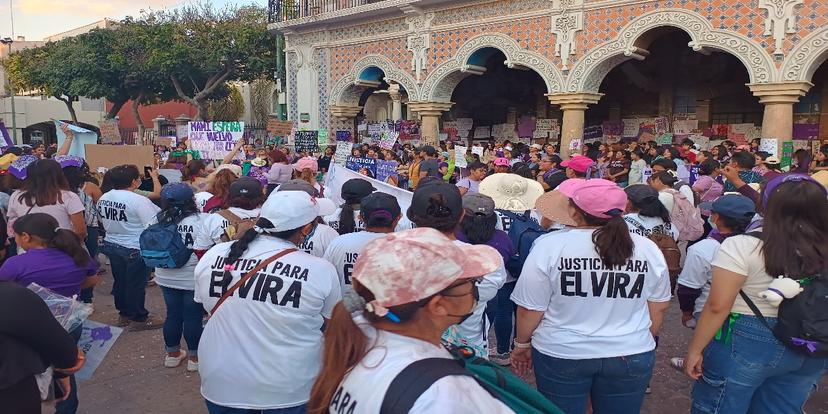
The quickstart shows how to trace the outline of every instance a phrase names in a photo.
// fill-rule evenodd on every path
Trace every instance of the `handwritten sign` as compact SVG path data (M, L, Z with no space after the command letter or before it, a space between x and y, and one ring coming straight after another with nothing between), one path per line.
M455 146L455 166L461 168L466 168L467 166L466 155L468 148L464 146Z
M381 149L391 150L396 142L399 134L397 132L389 131L385 131L380 135L380 139L378 144Z
M665 133L661 135L660 135L656 138L656 142L660 145L671 145L673 142L673 134L671 133Z
M328 130L326 129L319 129L318 132L318 145L319 147L323 147L329 145L329 137Z
M118 144L122 143L121 135L120 134L118 125L118 121L113 119L114 120L103 120L99 122L100 135L101 139L101 143L106 144Z
M350 156L346 159L345 167L350 170L360 172L364 169L368 171L371 177L376 177L377 169L376 159L372 158L360 158Z
M293 127L293 121L284 121L273 118L269 118L267 124L267 132L268 132L276 136L280 136L282 137L287 136L290 134Z
M383 182L387 181L389 177L397 177L398 175L397 169L399 164L395 161L376 160L376 179Z
M475 128L474 133L474 138L477 139L486 139L490 137L491 137L491 128L488 126L483 126Z
M475 154L478 155L482 160L484 152L484 147L477 145L475 146L473 146L471 150L472 154Z
M778 140L771 138L763 138L760 140L759 151L763 151L768 153L772 156L778 156L779 151L778 146Z
M459 130L467 130L465 131L471 130L471 129L473 125L473 119L471 118L459 118L455 120L456 124L456 128Z
M622 132L623 137L637 137L639 132L641 121L636 118L632 118L628 119L624 119L623 122L623 134Z
M243 138L244 132L244 122L230 122L224 121L204 122L201 121L188 123L188 144L190 149L199 151L202 159L215 160L222 160L226 154L233 150L236 143ZM242 160L243 153L237 154L237 159Z
M294 145L296 153L307 152L319 152L318 135L318 131L297 131L295 139Z
M698 120L675 120L673 123L673 130L674 134L679 135L689 135L698 128Z
M153 143L154 145L161 146L172 147L176 145L176 137L172 136L159 136L154 138Z
M351 156L354 143L341 141L336 144L337 145L334 157L334 163L344 166L346 162L347 158Z

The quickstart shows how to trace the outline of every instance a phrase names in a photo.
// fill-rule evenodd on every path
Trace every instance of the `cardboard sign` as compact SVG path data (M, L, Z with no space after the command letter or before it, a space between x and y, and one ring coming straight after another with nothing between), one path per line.
M468 148L464 146L455 146L455 167L464 168L468 166L466 159L466 155Z
M398 175L397 169L399 165L397 161L391 161L377 160L376 165L376 179L379 181L386 182L389 177L397 177Z
M376 177L377 169L376 159L372 158L360 158L349 156L346 161L345 166L347 169L358 172L362 171L362 170L366 168L372 178Z
M104 167L108 169L120 165L136 165L141 172L145 166L150 166L154 165L154 157L153 146L149 145L107 145L87 144L85 147L86 160L89 165L91 171L95 171L100 167Z
M267 132L277 136L287 136L290 134L293 127L293 121L284 121L273 118L269 118L267 124Z
M334 156L334 163L344 166L346 162L347 158L351 156L354 143L341 141L337 143L336 150Z
M61 121L53 120L56 128L57 140L58 149L62 147L67 135L63 132L62 127L68 127L68 129L72 131L74 137L69 148L68 155L73 155L86 158L85 145L93 145L98 143L98 136L95 132L70 124Z
M153 143L155 145L160 146L164 146L172 148L176 145L176 137L172 136L159 136L154 138Z
M243 139L244 131L244 122L213 121L215 122L188 122L188 145L190 149L199 151L201 158L208 160L222 160L228 153L232 151L238 141ZM240 151L236 159L241 160L243 155Z
M294 144L295 150L297 153L306 152L319 152L318 131L298 131L296 134Z
M99 126L100 132L101 143L106 144L122 144L122 139L119 130L118 121L113 119L114 120L103 120L99 122Z
M768 153L772 156L778 156L779 149L778 146L778 140L771 138L763 138L760 140L759 151L763 151Z

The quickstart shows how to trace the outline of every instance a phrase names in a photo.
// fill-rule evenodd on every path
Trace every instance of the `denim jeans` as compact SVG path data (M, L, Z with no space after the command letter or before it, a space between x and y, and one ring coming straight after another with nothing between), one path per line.
M494 326L497 346L497 353L504 354L511 351L513 327L513 319L515 312L515 305L510 298L517 282L511 282L503 285L503 287L498 291L497 296L487 303L486 315Z
M99 228L91 226L87 226L87 238L85 242L85 246L89 254L93 261L97 261ZM79 296L79 300L85 303L92 303L94 287L90 288L82 289Z
M803 405L814 390L828 367L828 358L809 358L790 349L776 339L773 334L754 316L740 315L730 328L729 340L713 340L705 349L703 355L703 376L695 383L692 393L692 413L719 413L736 414L749 412L753 414L792 413L801 413ZM772 327L776 322L776 318L766 318Z
M134 321L141 322L145 321L149 314L145 307L145 289L150 270L144 263L139 250L128 248L105 241L100 251L109 258L114 281L112 290L114 298L115 306L120 315Z
M220 406L209 401L205 400L209 414L305 414L307 410L307 403L299 406L279 409L259 410L244 409Z
M532 357L538 390L565 413L586 413L588 399L592 401L593 413L638 414L641 410L646 389L652 375L655 359L655 351L621 357L575 360L560 359L546 355L533 348Z
M163 333L166 353L179 352L182 333L187 345L189 356L193 357L197 356L199 341L203 330L202 319L204 311L202 305L194 301L194 290L183 290L160 286L166 306L166 317L163 328Z
M55 414L76 414L79 404L77 383L74 375L70 375L70 392L66 400L59 402L56 406ZM69 335L74 339L76 344L79 342L83 329L83 325L82 325L69 332Z

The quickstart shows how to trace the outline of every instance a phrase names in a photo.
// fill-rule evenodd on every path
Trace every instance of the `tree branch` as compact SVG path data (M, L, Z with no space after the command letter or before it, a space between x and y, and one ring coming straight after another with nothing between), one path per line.
M183 90L180 83L175 75L171 75L170 78L177 93L180 98L185 101L195 106L199 106L197 100L187 95Z
M196 95L195 100L203 99L211 94L216 89L225 82L232 72L229 68L225 69L224 73L216 79L212 81L208 81L203 90Z

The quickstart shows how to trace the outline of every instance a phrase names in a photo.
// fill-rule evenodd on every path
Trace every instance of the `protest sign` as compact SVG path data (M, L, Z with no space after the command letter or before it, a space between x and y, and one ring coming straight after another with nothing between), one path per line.
M653 174L653 170L649 167L645 167L642 172L642 183L646 185L649 179L652 175ZM629 183L632 184L634 183Z
M624 131L624 125L623 121L606 121L602 123L602 130L604 135L613 136L619 136L623 135Z
M463 168L467 167L466 155L468 148L464 146L455 146L455 155L454 153L455 161L455 167Z
M673 134L671 133L665 133L661 135L660 135L656 138L656 142L660 145L671 145L673 142Z
M88 319L83 324L81 336L78 342L78 346L85 354L85 362L80 370L74 374L77 380L89 380L105 358L123 331L122 328L107 325Z
M325 182L325 196L338 205L345 203L341 196L341 190L344 183L349 180L355 178L364 179L370 182L378 191L392 195L396 198L404 215L410 206L412 198L412 193L384 182L366 177L354 171L342 167L338 165L333 164L326 175Z
M220 121L206 122L188 122L188 143L189 149L199 151L201 158L208 160L222 160L228 153L232 151L236 143L243 138L244 132L244 122L236 122ZM242 160L243 154L239 153L236 159Z
M710 138L702 135L698 135L694 134L695 135L690 135L688 138L694 142L698 146L700 150L708 150L710 147Z
M690 167L689 174L690 172L688 184L689 182L690 186L692 186L698 178L699 174L700 166L698 165L693 165Z
M180 170L172 169L159 169L159 174L167 179L169 183L178 183L182 181L182 174Z
M118 121L113 119L111 120L103 120L99 122L99 126L100 132L101 143L106 144L118 144L122 143L122 139L119 130Z
M326 129L319 129L318 132L318 145L320 148L329 145L329 137L328 130Z
M376 159L372 158L360 158L349 156L346 160L345 167L350 170L354 171L359 172L363 169L367 169L371 177L376 177L377 167L376 163Z
M579 151L581 147L582 141L581 139L575 138L570 141L569 150L572 151Z
M472 129L473 123L473 119L471 118L459 118L455 120L457 129L460 130L465 130L467 131Z
M380 136L380 139L378 144L381 149L391 150L396 142L399 134L393 131L383 131Z
M443 123L443 130L451 129L458 130L458 125L456 121L446 121L444 122Z
M367 133L369 136L378 135L382 132L382 126L386 124L372 123L367 125Z
M788 171L792 165L793 145L792 141L784 141L781 148L782 155L780 159L780 166L784 171Z
M115 166L129 164L136 165L141 172L145 166L154 166L154 157L153 146L149 145L108 145L86 144L84 150L86 160L89 165L91 171L96 171L98 167L104 167L109 169Z
M153 143L155 145L159 146L174 147L176 144L176 137L172 136L159 136L154 138Z
M66 136L62 128L68 128L73 134L73 138L69 148L68 155L73 155L86 158L85 147L86 144L94 145L98 143L98 136L95 132L70 124L61 121L53 120L56 129L57 139L57 144L58 148L62 147L65 140Z
M793 125L793 140L810 140L817 139L819 135L819 124L800 124L798 123Z
M293 121L285 121L279 120L275 118L269 118L267 124L267 132L268 132L276 136L280 136L282 137L287 136L290 134L293 127Z
M389 177L397 177L398 175L397 169L399 165L397 161L393 161L377 160L376 165L376 179L379 181L386 182Z
M536 129L545 130L549 131L557 127L557 120L555 119L537 119L536 122Z
M778 144L778 140L771 138L761 138L758 150L763 151L768 153L772 156L778 156L779 151Z
M176 126L176 134L177 142L182 142L188 138L189 126L188 124L180 124Z
M478 145L474 145L471 150L472 154L477 154L481 159L482 160L484 152L484 147Z
M807 150L805 151L811 152L811 144L810 140L799 140L795 139L792 141L793 145L793 151L795 152L800 149Z
M632 118L628 119L624 119L623 122L623 134L622 132L623 137L637 137L639 134L640 120L636 118Z
M473 137L476 139L486 139L491 137L491 127L489 126L480 126L475 128Z
M296 134L294 144L295 150L297 153L306 152L319 152L318 137L318 131L313 131L298 131Z
M583 131L583 136L584 142L589 142L599 140L603 137L603 129L602 125L593 126L585 127Z
M8 131L3 122L4 121L0 121L0 138L2 138L3 139L2 148L6 148L14 145Z
M698 120L675 120L673 123L673 133L677 135L688 135L692 133L698 128Z
M537 129L533 132L532 137L534 139L538 139L540 140L549 138L550 131L548 130L543 130Z
M354 143L341 141L336 144L337 145L334 157L334 163L344 166L346 162L347 158L351 156Z
M340 131L336 131L336 141L344 141L348 142L351 141L352 136L351 131L344 130L338 130Z
M660 135L669 132L669 119L666 117L658 117L654 119L655 134Z

